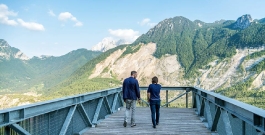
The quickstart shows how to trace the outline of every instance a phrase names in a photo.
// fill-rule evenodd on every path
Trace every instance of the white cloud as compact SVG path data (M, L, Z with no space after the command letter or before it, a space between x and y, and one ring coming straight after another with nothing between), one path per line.
M74 22L75 22L74 26L81 26L84 24L82 22L78 21L76 17L74 17L71 13L67 12L63 12L59 14L58 19L61 21L65 21L70 20Z
M76 22L74 26L78 26L76 27L81 26L84 24L81 22L77 22L77 24Z
M9 11L7 6L3 4L0 4L0 23L2 23L8 25L14 26L18 24L15 20L13 20L9 19L9 16L15 16L18 14L12 11Z
M111 35L117 38L127 40L125 41L131 42L135 41L139 36L139 32L137 31L135 31L131 29L120 29L114 30L110 29L108 30Z
M146 25L147 26L152 27L156 25L156 23L152 23L149 21L152 21L148 18L143 19L140 23L139 21L138 24L140 24L142 26Z
M55 17L56 16L54 12L51 10L49 10L48 14L51 16Z
M32 22L26 22L21 19L17 19L17 20L20 24L21 26L26 28L30 30L40 31L44 31L45 29L43 25L38 23Z

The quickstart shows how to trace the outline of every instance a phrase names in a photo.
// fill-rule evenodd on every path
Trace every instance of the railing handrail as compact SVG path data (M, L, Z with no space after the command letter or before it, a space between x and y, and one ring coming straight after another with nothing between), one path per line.
M181 86L183 87L166 86L162 86L161 90L184 90L188 89L192 90L196 89L213 96L223 100L229 103L234 105L251 112L259 115L263 117L265 117L265 110L262 109L252 105L247 104L243 102L230 98L227 97L214 92L208 91L197 87ZM64 100L79 97L90 95L101 92L106 91L119 89L122 87L115 87L115 88L100 90L101 91L88 92L83 94L79 94L71 96L64 97L51 100L34 103L11 108L0 110L0 114L2 113L6 113L6 112L18 110L32 107L41 105L48 104ZM148 86L142 86L141 85L140 90L147 90L148 88Z
M243 109L256 114L265 118L265 110L262 109L252 105L242 102L241 101L230 98L217 93L205 90L200 88L194 87L193 88L201 91L215 97L225 101L226 102L234 105L235 106L239 107ZM213 100L210 101L214 102Z
M61 98L51 99L53 100L42 101L30 104L20 106L9 108L4 109L0 110L0 114L3 113L4 113L17 110L33 107L42 105L47 104L53 103L56 102L65 100L70 99L71 99L84 96L92 95L96 93L104 92L105 91L109 91L119 89L122 87L115 87L113 88L107 89L96 91L91 92L87 92L83 94L79 94L70 96L63 97ZM110 92L109 94L111 94Z
M193 88L194 87L186 86L163 86L162 85L161 90L184 90ZM148 86L140 86L140 90L147 90L148 88Z

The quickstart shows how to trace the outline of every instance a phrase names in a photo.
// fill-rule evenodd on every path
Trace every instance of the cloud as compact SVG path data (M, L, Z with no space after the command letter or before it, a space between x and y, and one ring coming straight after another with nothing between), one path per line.
M83 25L82 22L78 22L73 26L82 26Z
M127 40L125 41L131 42L135 41L139 36L139 32L137 31L135 31L131 29L120 29L114 30L110 29L108 30L111 35L117 38Z
M44 31L45 29L43 25L38 23L32 22L26 22L21 19L17 19L17 20L20 24L21 26L26 28L30 30L40 31Z
M55 17L56 16L54 12L51 10L49 10L48 14L51 16Z
M144 25L151 27L155 26L157 23L153 23L149 22L152 21L148 18L143 19L140 23L139 21L138 24L142 25L140 26L146 26Z
M67 12L63 12L59 14L58 19L61 21L65 21L70 20L74 22L75 22L74 26L81 26L84 24L82 22L78 21L76 17L74 17L71 13Z
M9 11L7 6L3 4L0 4L0 23L13 26L17 25L18 23L14 20L9 19L9 16L17 16L17 13L13 12L14 11Z

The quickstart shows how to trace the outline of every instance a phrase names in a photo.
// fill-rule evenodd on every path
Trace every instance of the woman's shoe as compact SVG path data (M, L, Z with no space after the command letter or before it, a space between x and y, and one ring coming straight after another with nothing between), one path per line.
M159 123L156 123L156 125L159 125Z
M137 125L135 123L130 126L133 127Z
M153 125L153 128L155 128L157 127Z

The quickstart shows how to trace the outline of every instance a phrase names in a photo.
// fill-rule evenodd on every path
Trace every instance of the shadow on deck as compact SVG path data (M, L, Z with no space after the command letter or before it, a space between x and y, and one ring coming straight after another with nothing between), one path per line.
M160 113L160 123L155 130L152 126L151 117L151 113L149 108L140 107L136 109L136 127L131 127L129 122L127 128L123 127L124 116L124 112L125 108L123 108L119 111L109 116L104 120L101 121L95 128L91 128L86 131L83 135L91 135L95 134L99 135L103 134L114 135L118 134L122 135L127 134L169 134L192 135L198 134L203 135L208 135L212 133L204 126L200 119L195 113L194 109L190 108L161 108Z

